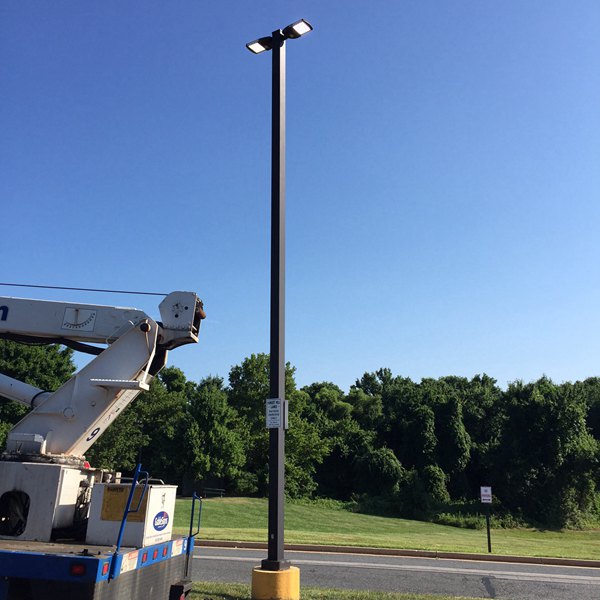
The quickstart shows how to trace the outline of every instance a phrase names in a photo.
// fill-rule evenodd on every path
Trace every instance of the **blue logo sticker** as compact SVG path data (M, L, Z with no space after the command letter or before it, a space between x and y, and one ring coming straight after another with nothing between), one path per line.
M167 526L169 522L169 516L167 512L161 511L154 517L153 526L156 531L160 531L164 530Z

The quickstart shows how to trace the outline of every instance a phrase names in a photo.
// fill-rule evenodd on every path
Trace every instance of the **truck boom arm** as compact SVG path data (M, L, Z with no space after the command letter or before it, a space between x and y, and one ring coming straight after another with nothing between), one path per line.
M84 454L127 405L142 391L147 389L152 378L166 363L167 350L198 341L200 322L204 315L201 301L192 292L172 292L160 304L161 322L154 321L141 310L127 308L0 297L0 337L25 341L71 341L109 344L91 362L53 393L44 393L36 388L5 376L0 377L0 395L32 405L34 409L13 427L8 436L4 458L17 460L34 457L60 462L81 461Z
M48 340L61 339L94 343L110 344L131 327L149 318L143 311L133 308L4 297L0 297L0 337L25 341ZM200 320L204 318L202 303L193 292L174 292L165 297L159 307L161 315L161 332L159 343L169 349L185 344L197 342Z

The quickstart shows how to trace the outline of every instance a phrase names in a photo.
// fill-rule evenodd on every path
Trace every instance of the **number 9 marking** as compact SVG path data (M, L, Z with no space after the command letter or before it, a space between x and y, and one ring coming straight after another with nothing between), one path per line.
M86 439L86 441L90 441L100 432L100 428L98 427L96 427Z

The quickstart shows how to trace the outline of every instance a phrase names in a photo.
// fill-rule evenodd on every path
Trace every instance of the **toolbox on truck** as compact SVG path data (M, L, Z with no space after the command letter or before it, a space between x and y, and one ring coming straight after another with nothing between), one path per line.
M137 488L133 498L132 507L140 506L138 510L128 514L122 543L126 546L140 547L165 541L171 538L177 486L148 484L146 491L142 498L143 488ZM86 537L86 543L102 545L114 543L118 535L130 489L129 485L121 484L103 483L94 485L91 502L90 515Z

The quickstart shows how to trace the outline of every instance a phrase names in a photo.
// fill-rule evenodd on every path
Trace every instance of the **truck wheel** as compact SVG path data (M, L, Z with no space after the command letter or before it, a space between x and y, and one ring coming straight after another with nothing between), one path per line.
M192 587L192 583L191 580L184 580L171 585L169 596L169 600L185 600L187 597Z

